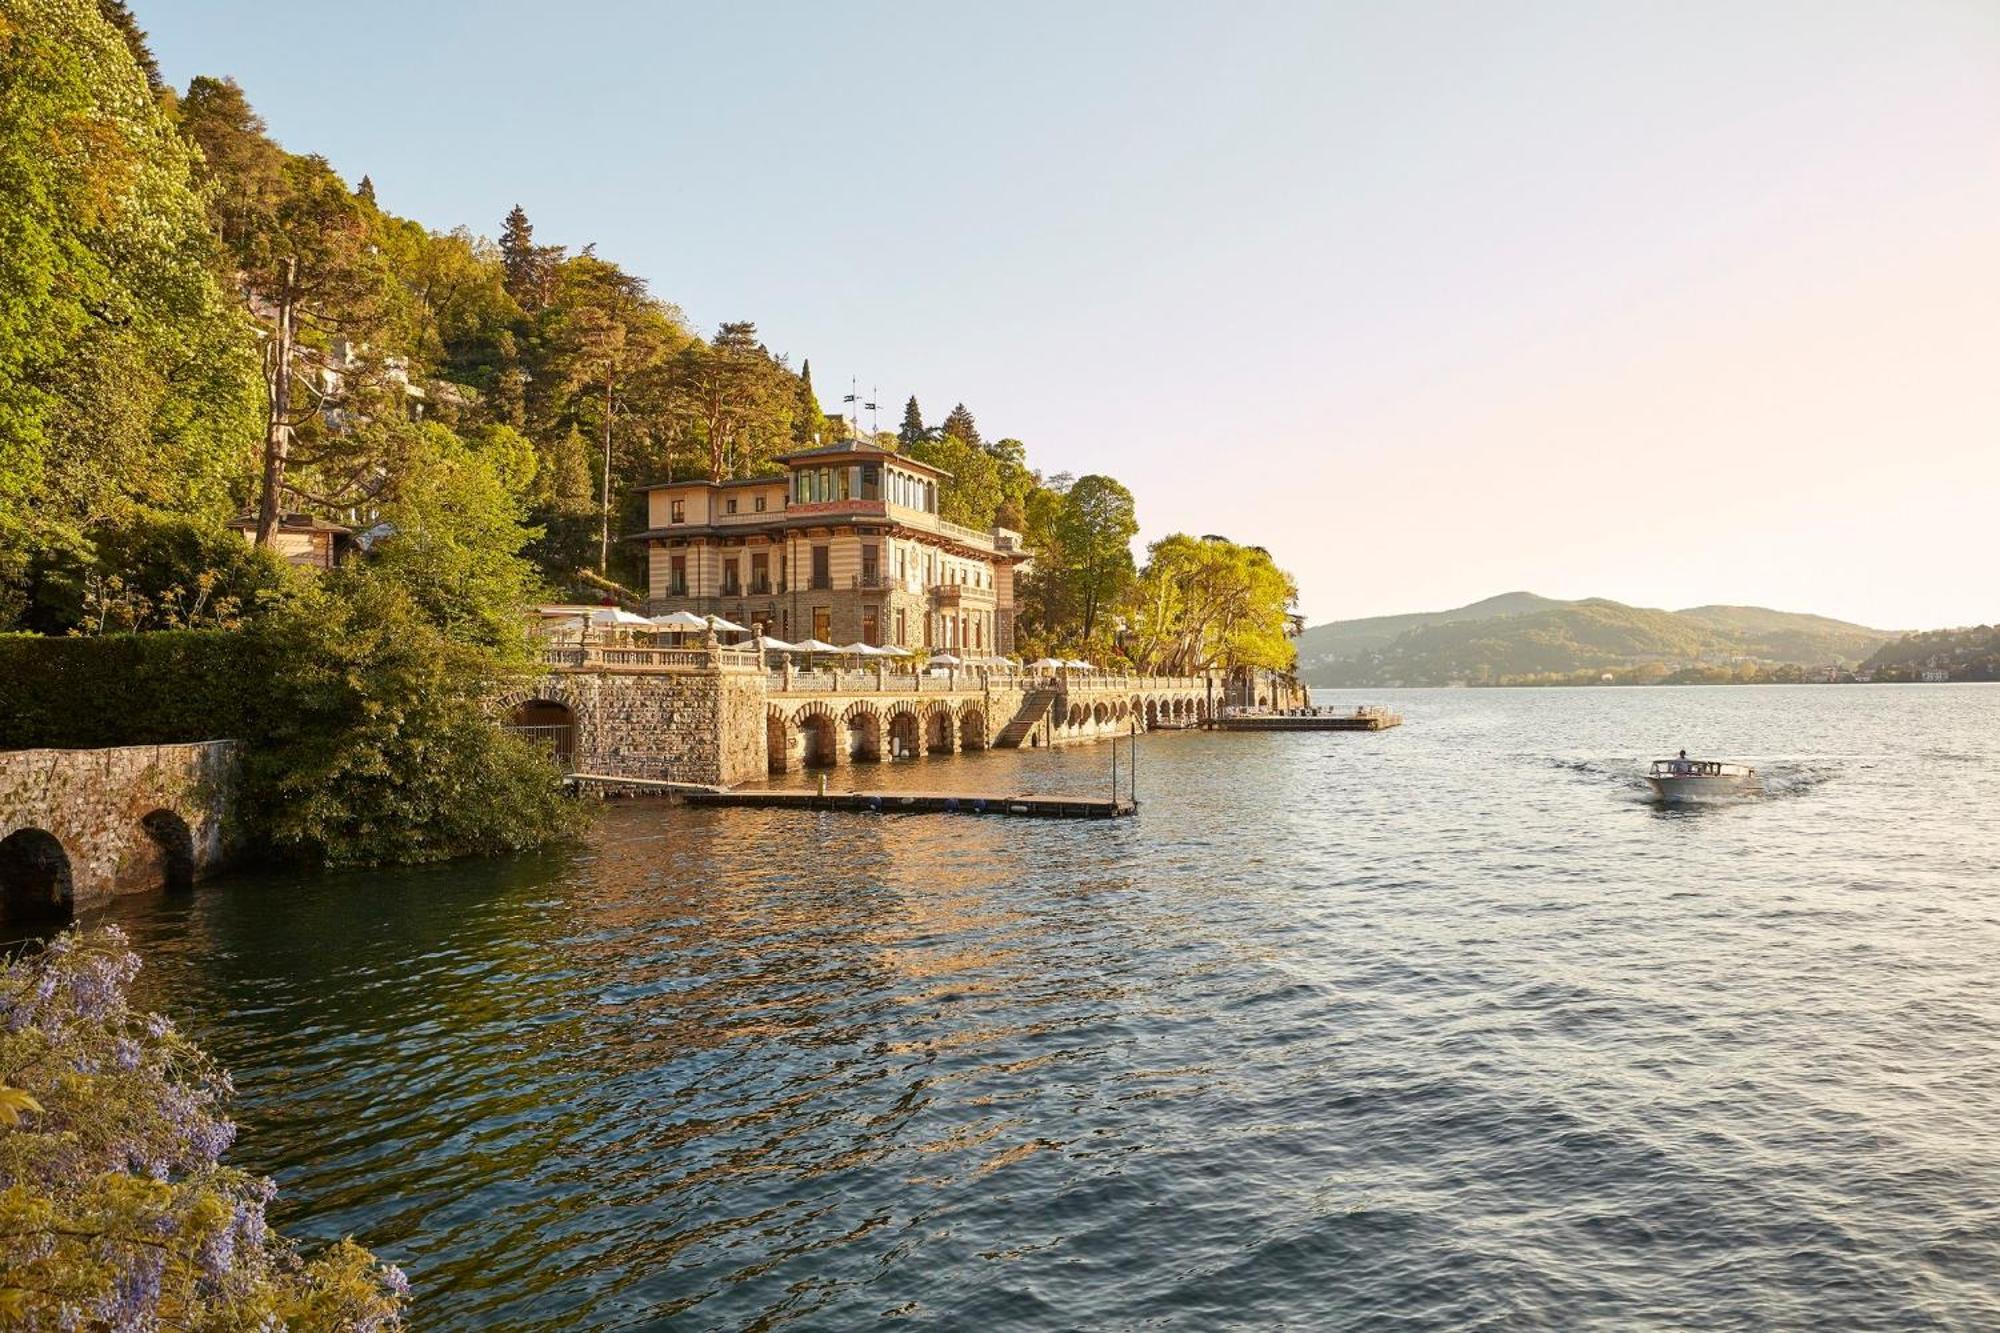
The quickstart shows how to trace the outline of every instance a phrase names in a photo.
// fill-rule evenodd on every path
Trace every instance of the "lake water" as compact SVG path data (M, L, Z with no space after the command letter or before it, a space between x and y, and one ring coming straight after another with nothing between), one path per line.
M351 1233L411 1272L419 1328L870 1328L887 1315L915 1328L1934 1328L2000 1327L2000 686L1368 692L1408 718L1383 735L1162 734L1141 741L1138 818L1110 823L689 810L642 802L608 808L588 849L398 873L234 878L114 909L147 959L142 998L182 1019L233 1071L243 1097L236 1161L279 1178L284 1224L309 1238ZM1107 747L855 768L872 785L1109 790ZM1765 795L1714 809L1664 811L1643 800L1641 761L1679 749L1760 766Z

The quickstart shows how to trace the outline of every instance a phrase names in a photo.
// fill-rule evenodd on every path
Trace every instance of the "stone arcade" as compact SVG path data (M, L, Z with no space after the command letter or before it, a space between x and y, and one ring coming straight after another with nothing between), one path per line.
M500 701L511 724L554 745L573 771L610 776L731 785L809 766L832 766L996 748L1063 745L1158 728L1199 726L1211 721L1225 699L1221 676L1155 677L1075 672L1040 675L979 671L916 675L877 669L800 674L765 670L754 651L716 646L676 649L588 645L545 649L548 677Z

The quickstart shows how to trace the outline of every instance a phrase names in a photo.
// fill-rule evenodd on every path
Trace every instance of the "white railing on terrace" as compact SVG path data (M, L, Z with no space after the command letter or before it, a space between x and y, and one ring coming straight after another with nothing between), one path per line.
M768 688L778 693L900 693L907 694L1019 690L1024 693L1043 689L1065 694L1124 694L1164 691L1206 691L1209 681L1205 678L1089 673L1040 673L974 668L954 671L937 669L920 672L864 669L769 671Z
M975 546L987 549L997 549L993 533L970 528L938 517L935 521L939 532Z
M547 644L541 650L542 665L564 670L703 670L721 667L756 667L760 665L759 654L753 649L726 646L706 647L665 647L619 644L584 643L563 645Z

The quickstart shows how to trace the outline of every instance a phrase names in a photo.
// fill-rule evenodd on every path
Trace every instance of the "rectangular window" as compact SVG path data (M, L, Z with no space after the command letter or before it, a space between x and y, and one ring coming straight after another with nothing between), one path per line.
M825 606L817 606L812 609L813 625L812 637L824 642L830 642L830 608Z
M863 643L873 646L878 646L880 642L877 612L872 609L864 609L862 617L862 625L861 636Z
M732 557L723 561L723 594L727 596L739 595L741 591L739 576L739 561Z
M669 594L673 596L687 596L686 556L676 555L671 558Z
M766 512L767 500L765 496L760 494L754 498L754 511L759 513Z
M738 512L738 500L734 497L729 497L725 503L725 510L726 514L733 515Z
M824 545L814 545L811 551L811 589L816 590L827 590L831 588L830 569L830 548Z
M673 499L670 503L670 522L678 524L685 521L685 505L682 499Z
M863 545L862 552L861 587L866 588L880 587L879 548L873 545Z
M872 500L880 498L880 468L875 465L863 465L860 470L861 489L859 498Z
M759 553L750 556L751 588L753 593L761 595L771 593L769 573L769 554Z
M907 646L907 621L906 610L898 609L895 616L896 645Z

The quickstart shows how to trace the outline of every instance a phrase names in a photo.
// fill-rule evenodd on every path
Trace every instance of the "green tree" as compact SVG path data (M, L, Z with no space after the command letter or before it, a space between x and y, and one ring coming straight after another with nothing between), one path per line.
M537 246L533 239L533 228L523 208L517 203L506 216L498 246L503 265L505 289L524 311L535 312L549 305L555 294L555 286L565 255L563 246Z
M954 435L947 434L919 443L906 450L911 457L951 474L939 483L938 513L948 521L980 529L990 528L1005 498L1000 466L989 454Z
M214 248L194 179L195 155L173 130L122 36L90 0L0 0L0 217L0 624L20 614L25 566L37 550L86 546L89 530L134 506L215 516L224 508L256 410L254 358L249 327L228 309L214 278Z
M432 548L413 559L414 569L335 571L316 580L311 595L258 630L280 646L261 733L244 763L244 793L254 839L277 855L334 865L412 863L519 851L575 832L580 810L564 796L548 754L497 727L490 710L491 693L525 677L516 662L478 642L488 628L477 616L439 615L431 573L454 562Z
M640 453L644 438L627 429L624 454L618 449L620 425L644 426L625 410L629 394L689 338L671 311L650 297L644 281L587 251L562 265L556 303L552 308L544 377L564 401L563 414L570 426L588 426L596 439L599 512L598 570L603 574L609 569L613 499L620 475L630 475L629 461Z
M125 0L99 0L99 12L119 33L146 81L149 92L157 98L165 89L165 85L145 31L140 27Z
M45 634L96 634L183 628L240 627L273 610L289 597L297 574L271 551L251 548L237 532L200 520L140 510L98 527L87 550L40 551L30 584L34 597L23 618L26 627Z
M913 394L907 401L904 411L902 423L897 436L900 447L906 451L930 438L930 433L925 426L917 398Z
M953 407L939 430L940 435L953 436L976 449L984 446L972 414L961 401Z
M1149 558L1133 589L1129 618L1131 657L1142 667L1174 674L1191 674L1215 668L1252 667L1291 670L1296 655L1289 633L1297 586L1260 547L1239 545L1221 538L1172 534L1149 547Z
M1138 531L1134 500L1129 490L1113 478L1094 474L1079 478L1068 490L1056 522L1063 563L1061 576L1070 582L1079 620L1078 627L1083 647L1093 645L1105 613L1115 606L1135 578L1131 544Z
M705 446L707 476L716 481L756 472L780 451L780 441L789 441L791 409L796 397L786 386L786 374L758 339L754 322L740 321L723 323L709 344L691 343L683 350L676 372L676 387L693 435Z
M388 276L373 224L377 210L356 197L323 158L290 156L273 144L238 87L226 80L197 78L180 106L183 129L202 149L217 224L254 313L268 329L264 350L265 415L257 512L256 544L270 545L286 503L295 432L322 411L324 388L299 366L301 346L340 337L350 346L361 346L378 329L391 303Z
M531 600L536 586L533 567L519 554L534 534L523 528L521 504L506 483L502 469L520 462L501 456L515 434L501 427L482 434L483 451L470 448L443 426L430 424L411 427L408 443L392 474L380 511L387 533L376 543L367 573L370 581L394 581L438 629L455 641L487 649L506 660L524 660L521 609Z
M797 399L791 424L791 438L794 445L801 447L810 447L816 442L824 426L824 418L812 384L810 362L806 360L802 362L797 385Z

